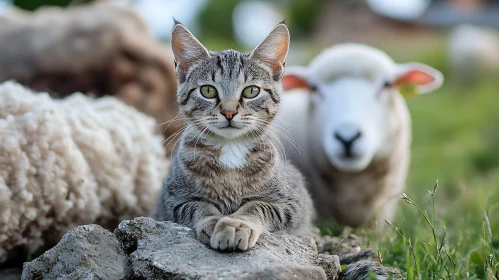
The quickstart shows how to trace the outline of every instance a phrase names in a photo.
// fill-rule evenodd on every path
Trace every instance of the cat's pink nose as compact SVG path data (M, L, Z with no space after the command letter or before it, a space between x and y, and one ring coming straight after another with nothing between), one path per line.
M221 114L225 116L226 119L230 121L237 113L236 111L222 111Z

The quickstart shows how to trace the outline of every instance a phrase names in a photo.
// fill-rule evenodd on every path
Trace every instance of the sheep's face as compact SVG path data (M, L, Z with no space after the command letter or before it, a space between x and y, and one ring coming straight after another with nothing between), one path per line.
M323 152L330 163L338 169L345 172L357 172L363 170L372 162L373 158L386 156L390 149L387 145L392 142L389 137L393 135L393 112L399 87L409 87L421 93L438 88L442 83L443 79L441 73L428 66L417 63L398 65L393 62L389 57L377 50L366 46L351 45L339 51L333 48L316 58L308 68L296 67L288 69L283 79L283 85L285 90L300 88L305 88L313 95L312 126L321 139L316 139L322 146Z
M377 152L381 150L387 136L389 120L389 110L390 102L388 89L380 88L378 84L362 78L349 77L341 79L329 84L321 84L316 86L315 108L313 119L318 122L325 120L320 125L321 141L325 155L334 166L343 171L360 171L367 167Z
M258 137L267 129L277 112L282 88L280 82L284 67L284 61L287 54L289 41L289 34L285 24L279 24L259 46L251 53L242 53L232 50L228 50L216 53L207 51L182 24L176 24L172 36L172 47L175 57L177 74L179 78L179 84L177 98L180 110L183 114L190 130L197 133L195 137L211 136L216 138L231 139L246 137Z

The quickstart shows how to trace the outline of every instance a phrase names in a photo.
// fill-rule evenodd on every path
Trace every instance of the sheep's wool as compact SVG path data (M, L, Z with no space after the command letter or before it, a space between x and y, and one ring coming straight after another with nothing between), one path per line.
M54 244L68 229L81 224L96 223L113 226L121 220L149 214L157 204L157 197L161 182L166 173L168 163L162 145L162 137L155 132L155 121L112 97L107 97L95 100L78 93L62 100L51 99L46 93L36 94L13 81L0 84L0 262L5 261L14 247L23 246L31 253L45 245Z

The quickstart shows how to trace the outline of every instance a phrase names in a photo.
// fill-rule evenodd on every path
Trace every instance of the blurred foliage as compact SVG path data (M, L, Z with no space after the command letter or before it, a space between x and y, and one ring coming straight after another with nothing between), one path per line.
M484 149L476 152L472 157L473 165L478 172L485 174L490 171L499 166L499 131L496 129L487 133L487 138L484 145ZM490 126L495 128L499 127L498 119L495 124Z
M23 9L32 11L44 6L55 6L64 7L75 4L80 4L92 2L94 0L13 0L13 4L18 7Z
M224 41L233 39L233 34L232 13L234 9L241 0L224 0L222 1L210 1L198 15L198 21L201 33L200 37L203 40L209 39L210 40L220 40Z
M292 34L299 36L304 36L311 33L314 29L320 17L320 15L326 3L326 0L318 0L314 1L306 0L294 0L289 2L288 9L288 25Z
M201 31L200 37L204 41L219 41L218 44L222 46L225 45L225 42L233 40L233 22L232 13L234 8L244 0L225 0L223 1L210 1L198 15L198 21ZM290 0L286 1L274 1L278 8L282 8L290 31L295 36L302 37L310 34L315 28L325 6L328 2L325 0Z

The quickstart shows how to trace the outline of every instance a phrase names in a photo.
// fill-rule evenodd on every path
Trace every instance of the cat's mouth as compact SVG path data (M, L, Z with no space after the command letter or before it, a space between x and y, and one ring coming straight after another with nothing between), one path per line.
M229 130L231 129L235 130L242 129L239 127L231 126L227 125L229 126L226 126L219 129L225 130Z
M236 126L234 123L230 122L225 126L220 128L221 129L240 129L243 127Z
M247 126L243 123L242 123L231 121L232 122L218 123L218 125L214 127L213 132L214 134L226 139L234 139L243 136L247 133Z

